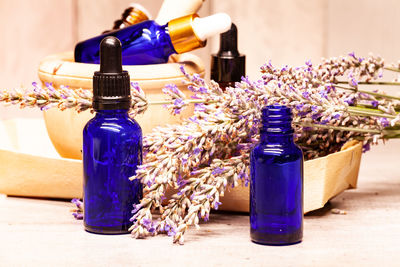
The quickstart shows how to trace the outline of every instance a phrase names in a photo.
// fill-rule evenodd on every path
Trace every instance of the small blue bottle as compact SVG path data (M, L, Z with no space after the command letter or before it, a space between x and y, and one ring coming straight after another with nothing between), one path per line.
M122 70L121 59L121 45L118 39L114 37L106 37L100 44L101 63L99 72L95 72L93 79L93 107L96 112L96 116L86 124L83 133L84 200L84 226L86 231L95 233L108 234L118 234L127 233L132 223L130 221L133 204L138 204L142 196L142 184L136 180L130 182L129 178L134 175L138 165L142 163L142 131L138 123L127 116L131 105L130 80L128 72Z
M200 18L195 14L175 19L164 25L160 25L153 21L146 21L115 31L110 32L78 43L75 48L75 61L85 63L100 63L100 58L99 45L102 39L108 36L114 36L121 40L122 46L122 61L123 65L141 65L166 63L171 54L187 52L206 45L206 39L211 36L228 30L231 24L230 17L226 14L220 13L204 18Z
M251 177L250 198L250 212L251 240L256 243L270 245L287 245L301 242L303 234L303 154L300 148L295 144L293 139L292 118L291 110L284 106L274 105L263 108L262 113L262 125L260 129L260 143L251 151L250 160Z

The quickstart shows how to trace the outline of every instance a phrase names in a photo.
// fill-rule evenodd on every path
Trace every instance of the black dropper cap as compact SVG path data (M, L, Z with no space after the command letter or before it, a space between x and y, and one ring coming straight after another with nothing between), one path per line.
M211 79L217 82L237 82L241 81L241 77L245 75L245 55L239 53L237 46L237 29L236 25L232 22L231 28L227 31L221 34L220 35L220 47L218 53L212 55L211 66Z
M93 80L93 106L94 110L106 110L125 109L129 109L131 105L130 82L130 78L128 72L122 70L121 49L121 44L118 38L111 36L107 36L100 42L100 71L94 73Z

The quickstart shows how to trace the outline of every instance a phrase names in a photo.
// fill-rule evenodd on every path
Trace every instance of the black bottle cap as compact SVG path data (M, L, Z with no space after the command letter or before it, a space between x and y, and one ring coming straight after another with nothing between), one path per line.
M217 82L237 82L241 81L241 77L245 75L245 55L239 53L237 47L237 29L236 25L232 23L230 30L220 34L220 48L217 54L212 54L211 67L211 79Z
M118 38L111 36L107 36L100 42L100 71L94 73L93 80L93 106L94 110L104 110L125 109L129 109L131 105L130 80L128 72L122 70L121 49L121 44Z

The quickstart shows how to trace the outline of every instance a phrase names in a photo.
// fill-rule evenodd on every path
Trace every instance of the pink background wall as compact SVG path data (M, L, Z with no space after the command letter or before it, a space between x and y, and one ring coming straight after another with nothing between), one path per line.
M253 79L257 78L259 67L271 58L274 65L281 65L285 64L294 65L302 64L309 59L317 62L321 57L336 56L353 51L361 55L367 55L369 51L380 54L389 62L397 61L400 57L398 45L400 38L395 29L400 25L400 2L393 0L374 1L370 0L245 0L206 0L200 12L202 16L217 12L228 12L239 29L239 50L247 55L247 72ZM142 3L155 17L162 2L161 0L56 0L31 0L0 0L0 88L4 89L30 85L32 81L38 81L36 72L41 59L47 55L73 49L76 42L93 36L112 26L113 22L131 2ZM41 117L40 111L29 109L22 111L15 107L5 107L0 106L0 119L18 116ZM195 51L209 67L210 53L218 51L218 38L212 38L206 47Z

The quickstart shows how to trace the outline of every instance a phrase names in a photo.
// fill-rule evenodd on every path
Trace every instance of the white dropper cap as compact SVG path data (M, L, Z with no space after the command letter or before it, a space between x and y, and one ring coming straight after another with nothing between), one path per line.
M183 17L172 20L168 23L168 29L173 47L177 53L182 53L187 52L200 47L204 47L206 44L206 39L211 36L225 32L230 29L231 25L231 20L228 14L223 13L219 13L203 18L199 18L197 14L188 15Z
M198 17L193 19L193 30L198 38L202 41L204 41L208 38L215 35L220 34L229 30L231 26L232 21L229 15L225 13L218 13L207 17L201 18Z
M173 19L179 18L187 15L196 13L200 8L205 0L163 0L161 7L157 16L155 20L159 25L163 25L167 23Z

